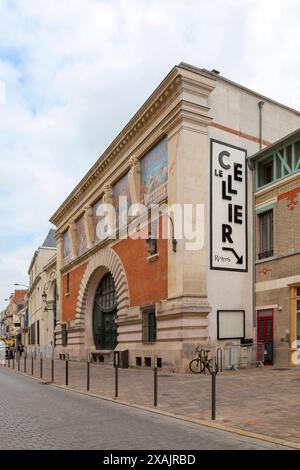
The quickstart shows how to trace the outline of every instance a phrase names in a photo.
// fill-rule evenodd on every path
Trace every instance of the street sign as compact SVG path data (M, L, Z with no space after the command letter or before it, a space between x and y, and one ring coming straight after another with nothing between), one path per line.
M247 153L245 149L239 148L217 140L211 139L210 200L210 268L218 270L239 271L245 272L248 268L247 237L247 166L246 157Z

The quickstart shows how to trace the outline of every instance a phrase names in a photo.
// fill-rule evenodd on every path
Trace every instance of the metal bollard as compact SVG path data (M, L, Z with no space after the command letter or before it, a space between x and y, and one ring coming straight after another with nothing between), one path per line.
M70 356L66 355L65 366L66 367L65 370L65 385L68 386L69 380L69 357Z
M211 407L212 405L211 412L211 419L214 420L216 419L216 379L217 371L215 357L213 357L213 369L211 375L212 379L211 398Z
M10 355L8 358L8 368L10 368Z
M218 348L217 349L217 366L218 372L223 372L223 351L221 347L220 347Z
M157 361L157 357L155 354L154 359L154 407L157 407L158 397L158 374Z
M24 356L24 372L26 375L26 367L27 355L27 351L25 351Z
M15 369L15 355L13 352L13 369Z
M40 377L42 380L43 374L43 364L42 353L40 356Z
M115 377L115 398L118 398L118 377L119 359L119 351L114 351L114 359Z
M88 392L90 389L90 356L88 356L87 363L87 386L86 388Z
M21 358L20 353L18 353L17 358L17 362L18 372L20 372L20 362Z
M54 359L52 356L51 363L51 381L53 384L54 380Z
M34 358L32 354L31 356L31 374L33 377L34 373Z

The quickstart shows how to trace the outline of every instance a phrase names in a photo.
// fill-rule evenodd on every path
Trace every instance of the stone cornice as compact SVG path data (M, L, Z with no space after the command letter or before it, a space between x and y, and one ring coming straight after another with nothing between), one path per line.
M300 172L285 178L267 187L260 190L255 193L255 202L256 206L264 203L270 200L278 197L279 195L292 190L299 187L300 181Z
M67 212L71 209L78 199L83 197L88 188L107 172L133 144L137 139L154 120L162 109L168 104L184 89L188 93L193 93L201 99L205 100L214 87L213 78L203 75L199 80L199 75L185 70L179 67L174 67L167 76L125 127L85 176L51 218L50 221L57 226ZM198 105L203 105L200 101Z

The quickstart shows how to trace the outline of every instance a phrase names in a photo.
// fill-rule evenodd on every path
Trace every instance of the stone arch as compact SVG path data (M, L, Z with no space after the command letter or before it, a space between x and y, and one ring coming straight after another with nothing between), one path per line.
M114 250L110 248L103 248L93 255L90 259L81 281L78 297L76 311L76 324L86 324L86 314L88 301L92 301L89 297L93 296L94 290L91 289L92 284L99 283L104 274L107 272L111 273L115 283L117 298L118 317L126 314L129 304L129 292L126 274L121 260Z

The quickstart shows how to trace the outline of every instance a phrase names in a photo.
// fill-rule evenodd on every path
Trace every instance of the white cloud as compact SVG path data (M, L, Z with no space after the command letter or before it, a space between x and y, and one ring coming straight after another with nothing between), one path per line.
M1 0L0 5L0 79L6 84L6 105L0 105L0 247L0 300L8 295L15 281L25 281L27 268L36 245L42 242L49 227L49 217L155 87L174 65L182 60L201 67L218 69L225 76L296 108L300 108L300 90L298 85L299 61L297 53L299 48L298 22L300 7L298 0L213 0L209 2L202 0L118 0L114 1L86 0Z

